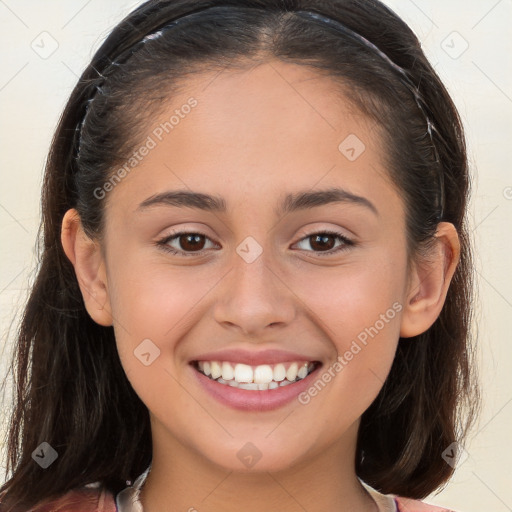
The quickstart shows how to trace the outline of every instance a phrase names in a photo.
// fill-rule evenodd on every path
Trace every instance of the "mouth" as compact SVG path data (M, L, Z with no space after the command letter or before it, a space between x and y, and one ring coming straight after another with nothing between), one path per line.
M222 385L249 391L262 391L273 390L294 384L304 379L322 364L317 361L293 361L274 364L263 364L255 366L227 361L220 361L198 360L191 363L195 370L209 379Z

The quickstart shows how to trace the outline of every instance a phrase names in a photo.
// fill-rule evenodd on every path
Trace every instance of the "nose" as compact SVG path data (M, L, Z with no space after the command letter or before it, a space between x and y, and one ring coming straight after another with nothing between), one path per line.
M263 339L269 328L284 327L292 322L296 314L297 300L286 275L278 270L278 265L264 252L250 264L237 254L233 257L233 268L226 277L218 291L219 295L215 303L214 316L215 320L225 328L235 329L239 331L238 335L258 339Z

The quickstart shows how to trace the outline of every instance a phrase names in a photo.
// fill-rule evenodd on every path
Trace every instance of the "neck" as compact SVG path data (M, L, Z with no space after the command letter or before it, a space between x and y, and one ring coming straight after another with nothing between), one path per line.
M171 512L178 511L238 512L242 510L249 512L259 512L263 510L277 510L284 512L303 510L310 512L330 511L345 512L356 510L360 512L377 512L379 508L355 475L355 438L358 424L356 423L344 439L317 454L278 471L248 471L230 470L219 466L197 453L189 449L175 439L169 439L168 430L165 437L162 425L153 425L153 456L151 470L141 490L139 498L145 512L167 511Z

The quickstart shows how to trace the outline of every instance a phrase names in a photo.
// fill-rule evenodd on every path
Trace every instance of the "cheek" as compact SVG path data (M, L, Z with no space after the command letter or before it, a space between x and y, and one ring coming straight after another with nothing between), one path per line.
M141 399L151 411L159 411L164 417L172 403L180 413L185 413L190 405L185 401L181 402L178 407L176 399L182 391L178 381L182 376L175 370L181 366L180 354L177 348L182 335L190 328L190 320L197 321L193 316L194 308L205 293L204 285L201 280L192 278L192 269L188 270L183 267L173 267L141 258L132 257L123 259L109 272L109 291L114 322L115 337L120 360L127 377Z
M187 319L208 289L213 286L215 280L211 277L204 279L200 276L198 271L192 267L173 267L160 263L156 264L149 261L139 261L135 260L130 261L126 260L112 272L112 278L113 286L110 294L112 311L114 318L121 326L125 326L132 339L151 337L161 340L167 337L173 332L179 331L182 323L186 323Z
M166 395L170 398L163 403L173 403L181 391L177 382L183 378L183 373L188 367L187 344L182 343L183 338L201 321L209 294L219 282L218 273L206 266L169 265L161 258L147 257L142 254L138 257L120 258L109 274L109 292L114 322L115 337L119 356L126 374L139 395L150 408L157 410L161 405L160 401ZM150 356L146 357L150 362L148 366L143 365L143 355L149 352ZM179 410L184 411L189 405L185 402Z
M339 409L333 409L333 415L340 421L346 422L347 414L355 421L371 403L380 390L391 368L399 338L405 274L399 258L382 258L364 264L354 263L334 269L323 269L298 282L297 296L307 297L307 305L326 336L332 341L333 349L332 359L322 371L314 385L304 396L304 403L315 402L319 408L324 401L341 404Z
M399 261L394 262L392 258L387 259L383 258L370 261L351 261L337 267L323 268L319 267L298 273L298 277L293 278L293 289L304 302L318 324L324 327L325 333L335 344L339 351L343 350L348 340L354 339L377 322L379 332L382 328L381 316L391 309L386 319L386 331L389 324L397 324L396 311L399 307L392 305L403 300L402 296L405 280L405 274Z

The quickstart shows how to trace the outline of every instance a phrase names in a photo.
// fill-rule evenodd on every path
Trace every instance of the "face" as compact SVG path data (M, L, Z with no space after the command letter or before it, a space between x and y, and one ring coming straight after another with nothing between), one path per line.
M380 391L392 363L400 333L401 309L407 292L405 221L402 199L389 180L376 127L349 105L337 84L304 67L272 61L246 71L194 76L150 126L141 142L140 161L106 196L106 223L104 245L106 285L120 359L132 386L150 411L155 446L171 451L174 447L231 470L279 470L308 460L329 449L336 453L354 448L359 418Z

